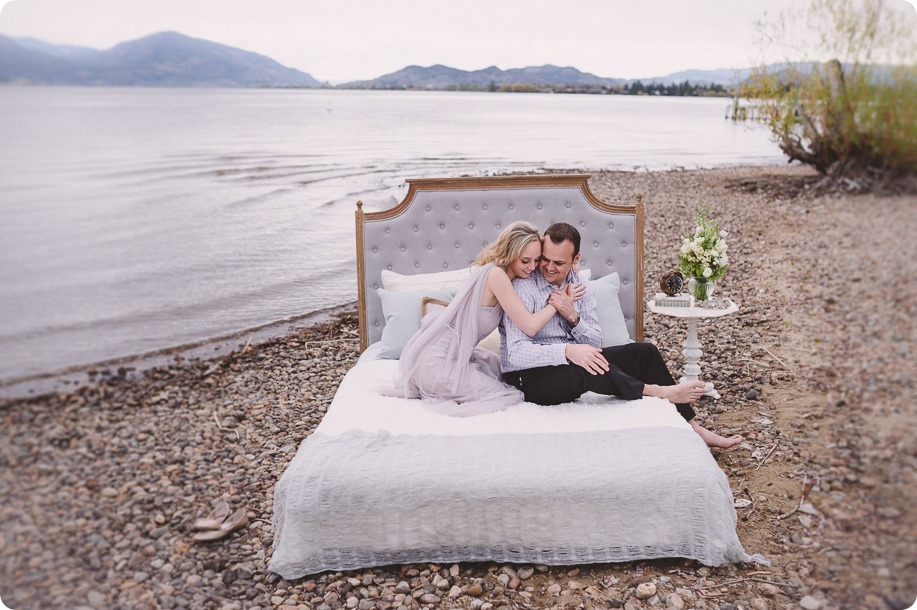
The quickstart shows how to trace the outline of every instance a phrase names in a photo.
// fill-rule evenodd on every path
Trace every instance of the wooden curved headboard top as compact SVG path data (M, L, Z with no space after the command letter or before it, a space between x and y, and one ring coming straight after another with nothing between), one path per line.
M356 225L358 300L361 350L380 339L385 322L377 289L381 287L381 273L384 268L405 275L466 268L486 244L492 242L506 225L519 220L529 221L542 231L555 222L568 222L581 232L581 267L592 269L593 279L617 271L621 279L619 295L629 332L634 339L641 340L643 332L643 246L644 206L640 194L633 205L608 205L594 196L586 184L590 174L430 179L410 179L408 192L403 201L392 209L364 214L361 202L357 202Z

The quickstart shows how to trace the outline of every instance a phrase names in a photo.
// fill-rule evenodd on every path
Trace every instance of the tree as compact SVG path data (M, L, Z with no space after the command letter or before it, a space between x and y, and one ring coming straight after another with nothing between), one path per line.
M917 52L917 15L912 8L892 8L883 0L810 0L806 6L796 5L772 19L758 22L756 45L763 55L739 93L751 102L751 116L769 127L777 144L789 158L814 167L824 178L821 184L840 186L848 190L879 189L900 178L912 178L917 170ZM775 49L781 52L783 63L767 63Z

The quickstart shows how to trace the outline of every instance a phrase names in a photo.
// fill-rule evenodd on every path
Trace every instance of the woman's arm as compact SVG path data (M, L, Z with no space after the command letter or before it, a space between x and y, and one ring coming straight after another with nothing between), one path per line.
M524 333L530 337L534 336L555 314L557 310L553 306L549 305L534 313L529 312L513 289L512 284L503 269L495 266L490 272L485 286L493 293L504 312Z

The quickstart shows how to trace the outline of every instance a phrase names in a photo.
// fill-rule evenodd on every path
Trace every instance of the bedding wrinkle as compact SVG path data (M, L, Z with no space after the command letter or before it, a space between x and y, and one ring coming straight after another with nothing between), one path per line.
M352 430L334 435L314 434L306 440L310 451L298 453L278 485L275 508L276 538L270 569L289 579L326 570L426 561L506 561L573 564L683 556L710 565L749 560L735 533L736 516L726 478L693 430L671 427L580 432L445 436L380 433Z

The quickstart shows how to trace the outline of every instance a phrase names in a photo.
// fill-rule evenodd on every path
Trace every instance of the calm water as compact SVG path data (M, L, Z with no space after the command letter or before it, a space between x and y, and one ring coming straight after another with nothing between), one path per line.
M551 168L614 169L696 167L782 163L784 158L761 130L750 131L723 120L727 99L637 98L616 96L332 91L49 88L0 88L0 380L8 380L197 341L355 300L353 211L358 198L370 209L389 207L391 197L403 198L405 178L461 175Z

